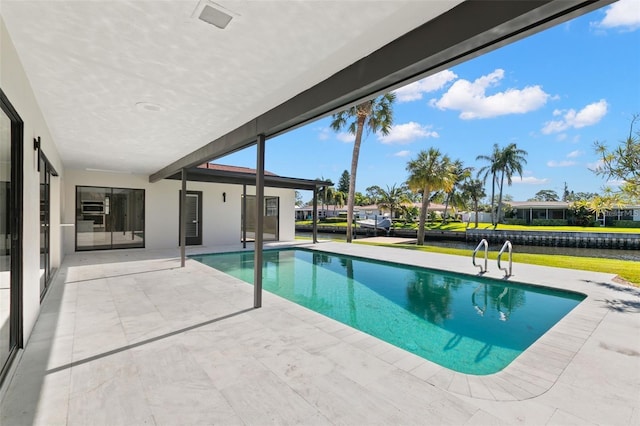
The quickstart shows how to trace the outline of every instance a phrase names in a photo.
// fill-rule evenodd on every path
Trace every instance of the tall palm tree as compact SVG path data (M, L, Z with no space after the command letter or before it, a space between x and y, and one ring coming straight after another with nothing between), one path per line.
M496 223L500 220L501 216L504 184L505 177L506 177L508 186L511 186L513 176L516 172L522 179L523 166L527 163L526 158L527 152L517 147L515 143L511 143L501 151L499 167L500 172L499 193L497 216Z
M393 122L393 103L395 100L395 93L389 93L367 101L335 114L332 117L331 127L334 131L338 132L344 129L355 136L351 165L351 169L349 183L349 190L347 200L347 232L346 236L347 242L352 242L352 233L353 213L355 201L355 193L357 169L360 149L363 135L366 130L374 133L379 132L384 135L388 135L391 129Z
M495 191L497 180L497 174L500 167L501 155L501 151L498 144L494 144L492 153L490 156L482 155L477 156L475 160L482 160L489 163L478 170L478 175L486 185L487 178L491 176L492 187L491 192L491 215L492 225L496 226L497 223L495 219Z
M446 193L445 210L444 208L445 215L443 218L443 223L446 223L447 217L447 210L449 205L459 206L460 204L461 198L456 195L456 190L459 190L464 180L471 176L472 167L465 167L462 161L458 159L454 161L450 164L451 170L453 174L454 179L453 185L450 190Z
M425 229L425 225L429 202L433 192L442 190L449 191L453 185L454 177L450 166L450 160L448 156L444 155L437 149L432 147L428 151L424 151L419 152L416 159L409 161L406 168L410 175L407 181L409 187L413 192L422 192L422 199L417 240L417 245L424 245Z
M478 205L480 200L486 196L484 188L484 182L479 179L475 179L467 178L463 183L461 187L462 192L464 197L473 201L473 209L475 213L475 227L478 228Z

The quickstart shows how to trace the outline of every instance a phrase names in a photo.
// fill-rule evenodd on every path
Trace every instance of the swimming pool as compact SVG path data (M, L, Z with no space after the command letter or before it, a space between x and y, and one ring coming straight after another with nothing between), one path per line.
M500 371L584 299L585 295L534 286L508 284L504 282L421 268L304 249L264 250L263 257L263 285L264 289L453 370L467 374L484 375ZM253 251L190 256L194 259L249 283L253 282Z

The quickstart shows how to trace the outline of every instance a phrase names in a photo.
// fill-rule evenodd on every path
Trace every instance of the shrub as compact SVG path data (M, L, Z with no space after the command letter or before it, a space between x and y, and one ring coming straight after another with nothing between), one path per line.
M568 225L568 221L563 219L534 219L532 222L532 226L566 226Z
M640 221L626 220L614 220L613 222L613 226L615 227L628 228L640 228Z
M330 217L323 219L322 222L327 223L346 223L346 216L345 218L339 217Z
M507 218L503 220L505 224L516 225L527 225L527 221L524 219Z

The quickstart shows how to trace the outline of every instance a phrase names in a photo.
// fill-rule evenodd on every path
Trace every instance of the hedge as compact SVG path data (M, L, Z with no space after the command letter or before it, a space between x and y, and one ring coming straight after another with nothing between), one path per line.
M613 222L613 226L615 227L630 228L640 228L640 221L626 220L614 220Z
M568 221L563 219L534 219L532 222L532 226L566 226L568 225Z

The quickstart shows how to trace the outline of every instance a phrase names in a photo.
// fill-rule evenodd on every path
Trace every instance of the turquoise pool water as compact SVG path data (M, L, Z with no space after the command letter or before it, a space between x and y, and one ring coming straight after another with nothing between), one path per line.
M264 250L263 283L264 289L453 370L467 374L484 375L499 372L572 309L584 299L584 295L531 286L508 284L498 280L484 279L414 267L301 249ZM231 253L190 256L194 259L249 283L253 283L253 252L237 252Z

